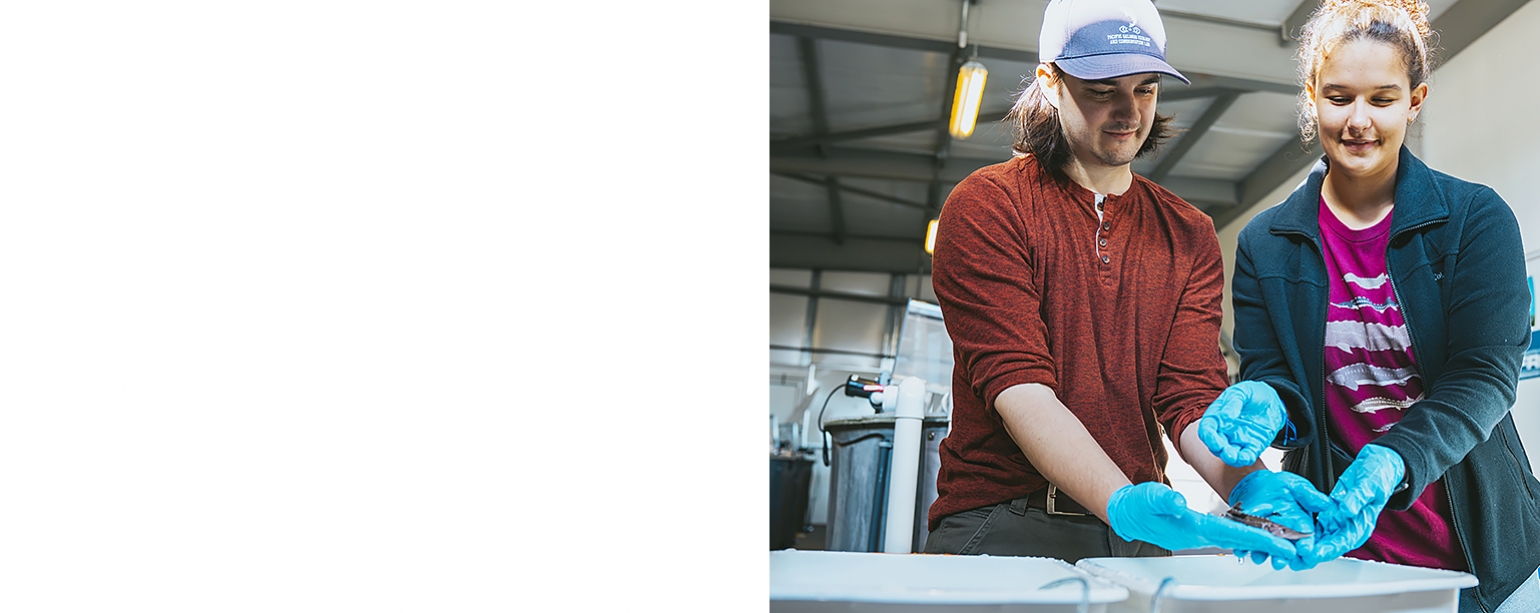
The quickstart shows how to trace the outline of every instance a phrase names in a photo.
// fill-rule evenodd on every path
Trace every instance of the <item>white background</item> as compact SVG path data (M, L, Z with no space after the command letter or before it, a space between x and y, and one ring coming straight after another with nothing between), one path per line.
M763 393L736 393L734 376L760 383L764 361L767 47L758 8L674 3L316 2L13 3L0 13L0 608L10 611L405 611L620 610L668 603L690 611L764 606L767 561L763 552L763 431Z

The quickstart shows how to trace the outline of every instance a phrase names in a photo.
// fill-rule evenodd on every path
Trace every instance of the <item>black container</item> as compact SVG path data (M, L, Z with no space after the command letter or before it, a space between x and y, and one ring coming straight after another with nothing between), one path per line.
M770 550L779 550L793 547L798 533L803 530L808 506L812 465L812 459L777 456L772 456L770 464Z

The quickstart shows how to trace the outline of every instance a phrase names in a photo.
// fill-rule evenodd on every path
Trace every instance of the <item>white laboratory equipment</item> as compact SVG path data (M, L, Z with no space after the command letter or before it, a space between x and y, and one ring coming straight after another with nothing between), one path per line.
M906 312L898 350L890 370L869 379L853 374L843 387L846 396L868 397L875 412L871 414L820 420L819 433L825 439L825 461L829 463L828 520L825 547L826 551L907 553L922 551L928 532L928 510L936 495L935 483L939 467L939 444L949 431L952 346L941 322L939 306L911 299Z

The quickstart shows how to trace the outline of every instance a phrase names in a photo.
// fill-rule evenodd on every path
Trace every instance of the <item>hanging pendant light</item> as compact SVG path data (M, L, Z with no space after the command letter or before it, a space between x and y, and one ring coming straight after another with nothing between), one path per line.
M960 67L958 75L949 128L950 136L960 139L966 139L973 133L981 104L984 88L988 73L984 65L975 59L967 62Z
M988 72L982 63L977 61L977 44L972 57L959 68L954 97L950 113L949 132L952 138L966 139L973 133L981 103ZM959 49L966 49L968 30L968 8L976 0L963 0L958 42Z

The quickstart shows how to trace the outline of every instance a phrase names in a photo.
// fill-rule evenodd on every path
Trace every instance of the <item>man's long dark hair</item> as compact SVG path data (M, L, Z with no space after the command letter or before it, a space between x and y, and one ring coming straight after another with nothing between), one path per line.
M1070 160L1072 153L1060 123L1058 110L1047 97L1048 93L1041 89L1035 75L1029 75L1029 83L1018 98L1005 120L1011 125L1014 139L1012 150L1018 156L1032 155L1057 181L1070 181L1063 169ZM1170 125L1175 116L1164 116L1157 114L1150 132L1135 156L1143 157L1154 152L1176 132ZM1061 77L1056 67L1049 63L1052 80L1059 81Z

